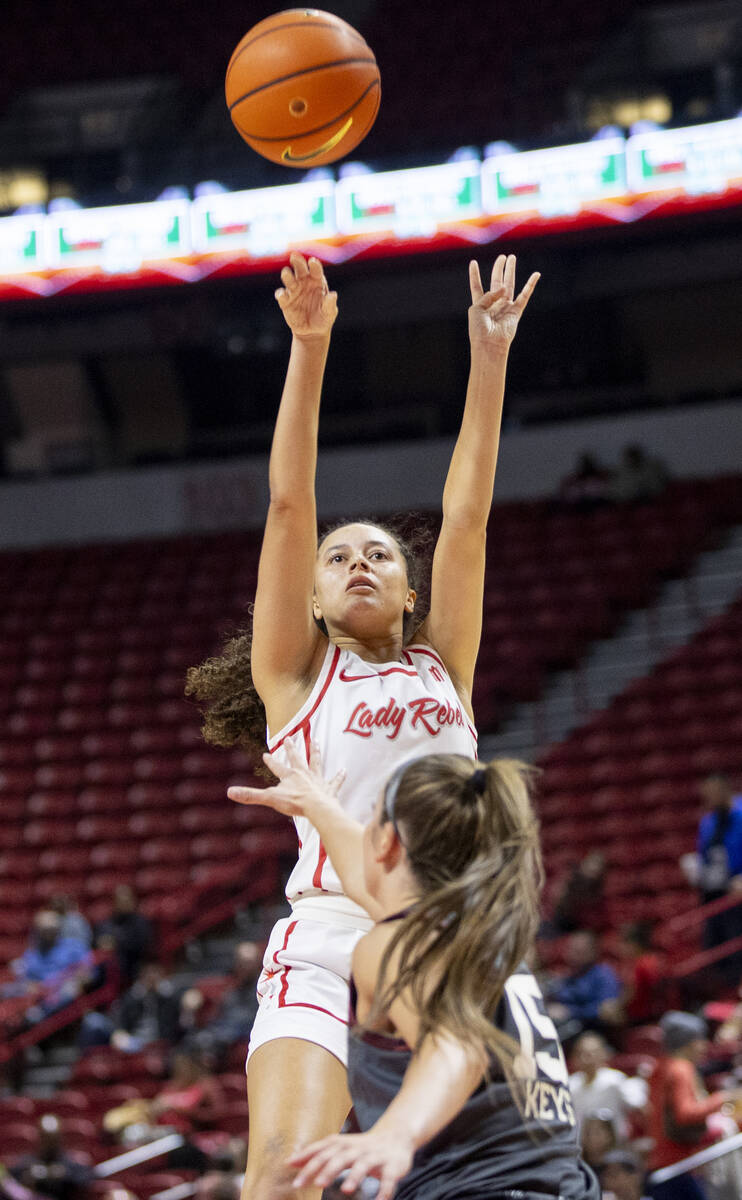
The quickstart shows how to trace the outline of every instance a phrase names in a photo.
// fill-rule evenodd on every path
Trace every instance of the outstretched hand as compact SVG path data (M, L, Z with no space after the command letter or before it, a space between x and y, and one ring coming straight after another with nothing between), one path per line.
M281 273L282 287L276 290L275 297L286 321L295 337L304 340L315 340L328 337L337 316L337 293L329 290L322 266L317 258L311 257L307 260L302 254L295 252L290 255L290 265L284 267Z
M291 1165L300 1169L294 1181L295 1187L317 1186L326 1187L347 1169L347 1174L340 1185L340 1193L353 1195L366 1177L378 1178L380 1182L376 1200L391 1200L398 1182L411 1168L414 1148L402 1129L389 1134L372 1129L365 1133L333 1135L310 1145L290 1159Z
M482 284L478 262L471 260L469 267L469 277L472 303L469 309L469 331L472 348L478 347L487 350L507 350L515 335L519 321L540 277L538 272L532 274L519 294L514 296L516 261L515 255L499 255L493 265L489 291L485 292Z
M290 816L308 816L312 808L318 804L331 805L338 808L337 796L345 778L345 772L341 771L329 782L323 778L320 750L316 743L311 743L309 763L298 747L293 742L286 742L287 764L268 753L263 754L263 761L278 779L278 783L268 788L233 786L228 789L228 797L234 801L246 805L258 804L269 807L280 813Z

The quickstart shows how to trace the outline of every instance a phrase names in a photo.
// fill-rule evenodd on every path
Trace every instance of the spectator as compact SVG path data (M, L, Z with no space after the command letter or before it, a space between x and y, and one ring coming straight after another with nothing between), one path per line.
M247 1143L242 1138L232 1138L228 1144L218 1149L211 1157L208 1171L197 1181L196 1200L239 1200L246 1167L247 1151Z
M82 1190L94 1178L91 1169L77 1161L66 1153L63 1144L60 1120L52 1114L44 1114L38 1122L38 1143L36 1152L23 1157L11 1168L12 1175L24 1186L33 1192L60 1200L78 1200Z
M658 1013L658 990L663 978L661 957L652 946L652 927L650 922L636 922L623 926L619 949L626 966L623 973L624 993L624 1007L628 1021L632 1024L649 1023Z
M102 949L111 949L115 951L123 980L127 985L135 979L142 964L153 949L153 929L150 922L138 909L138 900L131 885L120 884L114 890L112 915L97 926L95 933L96 945Z
M560 1035L567 1039L574 1036L587 1026L618 1024L621 1018L620 1000L622 988L617 975L610 964L599 962L599 946L597 937L590 931L582 930L572 934L567 944L566 955L569 971L567 976L553 982L550 988L547 1007L549 1014L560 1029Z
M716 1136L708 1128L708 1117L720 1111L725 1102L734 1103L742 1097L742 1090L716 1092L710 1095L705 1090L698 1067L706 1051L706 1025L702 1018L683 1012L670 1011L660 1021L664 1037L664 1051L650 1079L650 1112L649 1131L653 1141L651 1165L654 1170L674 1164L714 1141ZM684 1175L664 1183L653 1185L651 1193L655 1200L705 1200L706 1194L701 1184L689 1175Z
M573 1059L576 1070L570 1077L570 1085L575 1113L580 1124L590 1112L601 1110L610 1112L618 1135L625 1140L630 1134L630 1114L641 1112L646 1106L648 1096L646 1080L628 1076L621 1071L608 1066L609 1050L607 1043L601 1035L593 1032L587 1032L580 1036L574 1046Z
M27 1013L27 1020L34 1022L64 1006L80 994L92 976L92 957L87 946L76 939L61 936L62 921L58 914L49 910L41 910L35 915L31 943L23 955L12 964L22 993L35 997L37 1001Z
M617 1143L617 1134L611 1111L599 1109L586 1114L581 1127L581 1139L582 1157L598 1174L606 1155L616 1149Z
M700 862L699 886L701 903L705 904L729 895L742 895L742 797L735 796L727 776L713 772L702 781L700 788L706 811L699 824L697 843L697 851ZM737 906L707 918L704 930L704 946L711 949L742 933L742 906ZM729 974L738 976L739 955L725 964Z
M145 1141L162 1132L160 1126L168 1127L186 1135L210 1126L222 1103L222 1095L218 1080L204 1069L200 1054L196 1051L181 1046L173 1052L171 1076L152 1100L141 1098L129 1100L105 1114L103 1125L107 1132L121 1135L127 1141Z
M617 1149L607 1153L602 1160L599 1176L604 1200L649 1200L644 1196L643 1185L644 1172L638 1158L626 1149Z
M61 917L61 936L74 938L88 947L92 946L93 936L91 926L79 910L77 903L70 896L63 894L57 894L50 899L49 908Z
M180 1038L181 1032L179 1020L179 996L171 980L167 978L163 967L155 962L143 966L139 977L114 1005L110 1014L96 1012L88 1013L83 1019L78 1042L82 1048L109 1044L126 1053L135 1053L153 1042L164 1040L174 1045Z
M619 465L612 478L609 491L610 498L619 503L641 503L655 498L665 490L670 476L665 465L659 458L648 455L640 445L632 444L624 447Z
M214 1017L205 1024L199 1035L199 1044L210 1045L217 1054L237 1042L247 1042L257 1010L256 983L262 969L262 948L256 943L247 941L238 944L235 951L232 975L233 985L223 995Z
M606 870L606 861L603 853L593 849L575 866L560 888L554 907L554 912L549 932L557 936L587 928L599 930L604 922L604 899L603 894Z
M611 476L609 470L602 466L592 454L585 452L579 456L574 471L561 481L559 493L560 499L565 506L581 511L590 511L608 502L610 490Z

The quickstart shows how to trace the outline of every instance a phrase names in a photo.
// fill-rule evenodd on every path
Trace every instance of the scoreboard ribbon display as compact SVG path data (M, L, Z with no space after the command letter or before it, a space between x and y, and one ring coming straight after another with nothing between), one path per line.
M630 222L671 213L700 211L742 204L742 118L685 128L656 130L629 137L613 136L573 145L531 151L499 153L482 161L473 157L434 166L381 173L368 172L247 191L137 204L0 218L0 298L40 297L66 292L192 282L221 275L272 271L291 249L302 249L332 264L354 257L415 253L467 244L485 244L511 235L530 236L573 228Z

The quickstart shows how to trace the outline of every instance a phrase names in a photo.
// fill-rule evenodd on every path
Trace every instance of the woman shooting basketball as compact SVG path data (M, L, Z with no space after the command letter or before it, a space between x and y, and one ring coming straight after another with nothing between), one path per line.
M379 1179L378 1200L490 1200L517 1196L523 1200L598 1200L598 1183L579 1158L566 1063L535 979L521 963L535 936L541 875L538 833L521 764L505 760L482 765L459 755L429 755L397 768L380 794L371 822L364 828L345 813L335 798L341 779L328 786L321 777L318 747L313 746L309 764L295 747L286 761L265 756L280 782L270 789L230 788L230 796L240 802L268 804L283 813L309 819L322 836L346 890L378 923L356 943L352 963L348 1082L361 1135L332 1135L295 1153L296 1186L327 1186L347 1171L340 1191L352 1195L368 1175Z
M433 559L429 613L414 635L416 590L407 546L386 528L364 523L342 525L317 544L314 486L321 386L337 304L318 261L293 253L275 297L293 334L287 377L277 419L270 458L270 502L260 559L252 635L234 640L220 657L189 673L189 691L205 704L205 736L220 744L261 740L265 729L256 696L264 703L271 754L285 757L292 743L308 750L310 739L319 743L327 772L347 771L340 801L352 817L365 822L373 811L378 783L396 764L435 750L476 757L471 692L481 630L486 529L492 497L508 352L522 314L539 278L533 274L518 297L514 296L515 258L500 256L495 263L489 292L484 292L477 263L470 264L471 306L469 310L471 368L464 412L443 495L443 520ZM352 948L371 924L366 912L345 895L334 866L310 821L297 818L300 855L286 889L293 913L273 929L259 986L260 1007L251 1038L248 1065L250 1149L244 1196L254 1200L298 1195L279 1179L279 1164L293 1149L339 1129L349 1109L346 1075L348 980ZM300 1200L317 1200L319 1192L307 1186Z

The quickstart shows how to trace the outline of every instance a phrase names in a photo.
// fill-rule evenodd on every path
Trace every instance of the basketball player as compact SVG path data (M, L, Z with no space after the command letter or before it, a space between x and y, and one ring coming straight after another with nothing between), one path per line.
M267 717L268 746L278 762L295 743L308 752L310 738L319 742L327 771L347 770L340 801L355 820L366 821L373 810L379 781L399 762L437 750L476 757L471 691L481 629L486 528L492 497L508 352L520 318L538 280L535 274L515 297L515 258L502 255L495 262L489 291L484 292L477 263L470 264L471 371L462 423L444 489L442 526L433 557L430 608L423 623L415 612L417 596L406 545L383 527L364 523L342 525L317 544L314 485L321 386L337 304L318 261L293 253L275 297L294 337L270 455L270 502L259 566L252 635L234 640L222 656L189 673L189 689L206 708L205 736L221 744L262 740ZM293 912L272 931L258 988L260 1003L248 1055L249 1155L244 1200L318 1199L320 1193L309 1186L298 1193L279 1178L277 1165L295 1148L341 1128L350 1106L346 1080L348 981L351 956L358 938L371 927L368 915L344 893L334 865L311 822L298 817L299 859L286 888Z
M294 1154L298 1186L328 1186L347 1170L340 1192L353 1195L369 1175L379 1179L378 1200L494 1200L517 1196L519 1200L598 1200L598 1182L578 1157L576 1125L563 1053L536 981L522 962L536 931L541 868L537 829L521 764L503 759L484 765L461 755L431 754L394 770L365 829L346 814L335 799L341 777L328 787L322 778L318 748L313 744L309 763L295 746L286 759L265 756L280 782L270 789L229 789L233 800L268 804L284 813L309 819L321 835L348 894L378 921L357 943L352 958L348 1083L361 1135L332 1135Z

